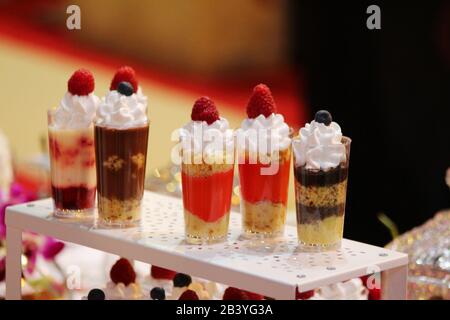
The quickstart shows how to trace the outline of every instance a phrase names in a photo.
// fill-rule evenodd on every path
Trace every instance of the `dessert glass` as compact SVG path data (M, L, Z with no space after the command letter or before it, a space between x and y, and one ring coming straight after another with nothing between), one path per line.
M294 153L294 165L295 187L298 240L302 249L315 252L320 251L334 250L340 248L343 233L347 185L350 150L351 139L347 137L342 137L342 143L344 144L346 152L346 160L335 167L325 171L323 170L308 169L304 166L297 166ZM298 139L293 139L293 149L298 142Z
M100 225L112 227L128 227L137 225L141 217L141 203L143 196L146 164L149 123L142 126L123 129L119 129L97 124L95 126L95 146L97 169L98 213L98 221Z
M228 157L226 163L216 163L208 164L203 160L195 162L189 157L182 157L182 185L184 213L186 242L193 244L220 242L226 238L228 231L234 172L234 150L233 154Z
M96 180L94 137L93 124L86 128L78 128L74 129L58 128L54 122L54 110L48 111L48 126L49 148L51 171L51 183L52 195L55 209L54 213L56 217L75 218L80 218L92 216L95 206Z
M275 237L283 234L286 217L286 212L291 156L291 146L286 149L279 151L276 157L269 163L265 164L261 163L260 158L257 157L256 163L252 163L250 154L246 151L239 163L239 169L241 200L241 210L244 235L248 237ZM262 174L263 168L267 169L272 165L276 160L278 168L274 174Z

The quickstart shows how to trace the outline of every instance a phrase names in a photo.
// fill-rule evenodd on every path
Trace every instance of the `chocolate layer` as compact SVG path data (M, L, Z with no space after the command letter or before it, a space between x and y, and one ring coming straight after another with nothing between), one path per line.
M306 206L299 203L296 204L297 208L297 222L303 224L308 224L313 223L319 220L323 220L324 219L331 216L343 216L345 211L345 204L341 204L336 206L328 207L320 207Z
M304 186L327 186L335 184L343 181L347 179L348 173L348 167L342 164L335 168L330 169L326 171L320 170L314 170L308 169L304 166L294 166L294 172L297 182Z
M143 196L147 149L148 135L149 126L125 129L118 129L95 126L95 142L97 174L97 189L100 196L110 199L124 200L131 199L139 199Z

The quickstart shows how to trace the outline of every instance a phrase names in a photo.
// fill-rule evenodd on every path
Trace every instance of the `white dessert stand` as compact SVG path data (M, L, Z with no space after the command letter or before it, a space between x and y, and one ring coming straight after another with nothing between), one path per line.
M372 273L381 271L382 299L406 299L407 271L408 256L405 254L345 239L340 250L322 253L311 253L301 252L297 246L296 227L286 226L284 238L267 241L243 239L240 234L241 224L239 213L231 212L228 240L223 243L208 245L190 245L184 242L184 228L182 203L180 199L146 191L143 202L142 221L140 227L124 229L99 229L92 220L83 222L58 219L52 216L53 207L51 198L8 207L6 211L7 238L6 281L6 299L21 299L21 249L22 231L34 232L132 259L160 266L279 299L295 299L297 288L301 292Z

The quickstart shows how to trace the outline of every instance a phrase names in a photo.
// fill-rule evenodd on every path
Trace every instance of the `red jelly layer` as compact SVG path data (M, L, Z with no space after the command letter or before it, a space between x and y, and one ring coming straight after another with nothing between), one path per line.
M80 210L92 208L94 207L95 203L96 188L87 188L82 186L78 187L69 187L61 188L52 186L52 193L56 208L60 209L71 210Z
M214 222L223 217L223 216L230 211L233 182L233 169L224 172L220 172L209 176L193 176L186 174L183 170L182 175L183 201L185 209L206 222Z
M253 164L245 163L239 164L240 185L241 195L245 201L252 203L263 201L270 201L273 203L281 203L286 205L287 201L289 177L290 173L290 159L279 164L279 168L277 173L273 175L261 175L261 169L264 168L271 167L268 165L259 163Z

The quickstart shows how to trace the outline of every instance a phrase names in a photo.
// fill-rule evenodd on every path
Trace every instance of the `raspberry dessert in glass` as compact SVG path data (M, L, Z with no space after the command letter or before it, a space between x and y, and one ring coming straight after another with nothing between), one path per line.
M97 117L95 125L95 147L97 168L98 214L98 221L100 225L115 227L127 227L136 225L140 221L141 213L141 202L143 197L149 127L149 122L147 116L147 99L140 91L134 70L129 67L121 67L116 73L112 81L110 89L97 110Z
M298 236L301 247L308 251L318 251L333 250L339 248L343 235L344 218L347 186L348 171L351 140L347 137L342 136L340 125L332 121L331 115L328 111L322 110L316 113L314 120L299 131L299 136L293 140L296 203Z
M205 243L219 241L225 239L228 229L232 192L234 171L234 145L233 134L226 119L219 116L217 109L213 101L206 97L197 99L193 107L191 117L192 121L180 129L181 152L182 158L182 186L186 239L190 243Z
M285 224L291 156L291 138L289 126L285 123L282 115L277 113L275 103L269 88L265 84L260 84L255 87L247 106L247 112L248 118L243 121L240 128L236 131L239 166L241 201L241 209L244 234L251 237L271 237L283 234Z
M93 122L100 99L93 94L95 85L93 76L88 70L80 69L75 72L68 81L68 91L62 99L59 107L48 112L48 128L52 194L55 208L54 214L59 217L73 218L78 217L84 217L92 215L95 204L96 182L94 138Z

